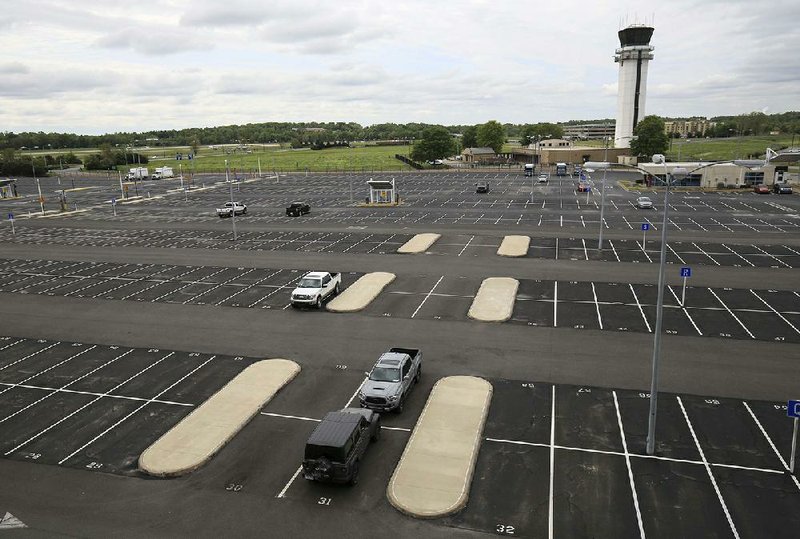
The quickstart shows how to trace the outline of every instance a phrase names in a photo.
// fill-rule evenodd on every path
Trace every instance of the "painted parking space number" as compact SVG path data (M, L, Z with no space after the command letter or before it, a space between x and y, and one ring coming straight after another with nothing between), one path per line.
M510 525L500 524L498 524L495 529L495 530L498 534L509 535L514 535L515 533L515 527Z
M317 502L318 505L324 505L328 506L331 504L332 498L322 497L320 497Z

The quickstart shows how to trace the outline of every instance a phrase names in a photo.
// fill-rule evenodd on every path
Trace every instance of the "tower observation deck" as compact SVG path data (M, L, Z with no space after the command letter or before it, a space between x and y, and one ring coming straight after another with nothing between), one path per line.
M632 25L618 32L620 48L616 49L614 59L619 65L618 96L615 135L615 147L622 148L629 147L634 127L645 115L646 86L649 61L653 59L653 53L654 47L649 44L654 31L654 27L639 25Z

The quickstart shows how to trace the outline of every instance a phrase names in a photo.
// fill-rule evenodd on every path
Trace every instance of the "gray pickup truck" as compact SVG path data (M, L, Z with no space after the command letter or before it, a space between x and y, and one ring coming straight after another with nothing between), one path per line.
M419 380L422 368L422 353L419 349L399 348L395 347L388 352L382 354L370 372L365 373L368 377L363 383L358 393L359 400L362 407L380 411L394 411L398 413L402 412L407 396Z

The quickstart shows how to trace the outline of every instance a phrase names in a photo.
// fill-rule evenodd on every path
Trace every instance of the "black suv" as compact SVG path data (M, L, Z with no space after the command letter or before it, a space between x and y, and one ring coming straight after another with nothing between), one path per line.
M372 410L357 408L346 408L339 411L328 413L314 430L306 443L304 458L302 465L304 479L315 481L356 484L358 480L359 464L370 442L378 439L380 434L380 415Z
M302 202L292 202L286 209L286 216L299 216L310 213L310 205L306 203Z
M476 183L476 193L488 193L489 191L489 182L483 181Z
M774 193L779 194L792 194L792 187L786 183L782 183L776 182L773 187Z

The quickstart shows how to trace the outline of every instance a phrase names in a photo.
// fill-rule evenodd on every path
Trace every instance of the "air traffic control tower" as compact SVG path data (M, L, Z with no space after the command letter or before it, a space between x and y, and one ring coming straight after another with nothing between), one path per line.
M653 57L654 48L649 43L654 31L654 27L639 25L632 25L618 32L620 48L616 49L614 59L619 64L618 97L615 134L615 148L629 148L634 127L644 117L648 66L649 62Z

